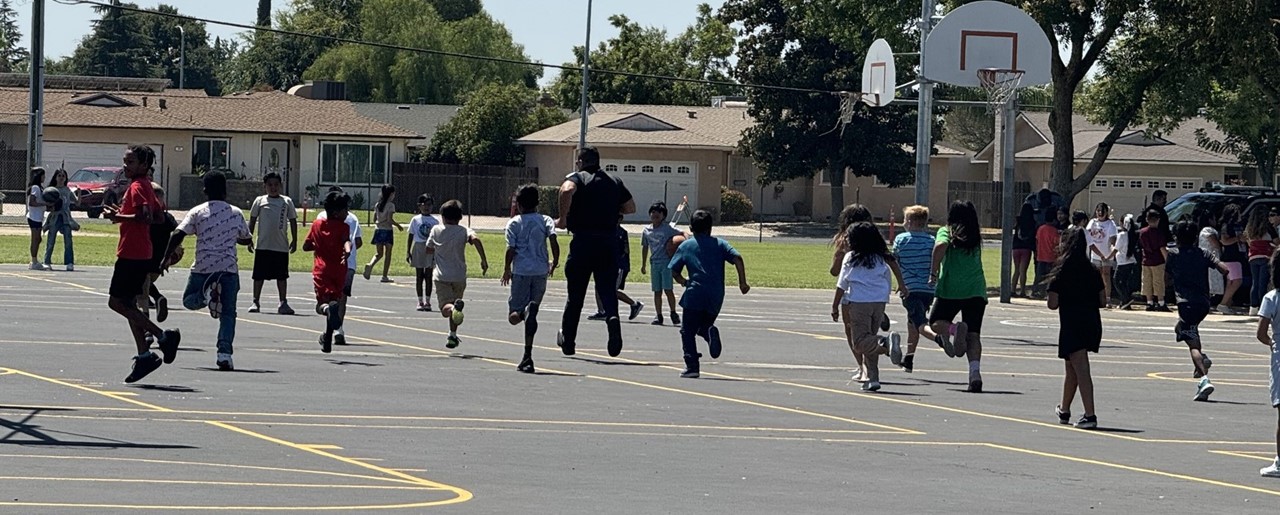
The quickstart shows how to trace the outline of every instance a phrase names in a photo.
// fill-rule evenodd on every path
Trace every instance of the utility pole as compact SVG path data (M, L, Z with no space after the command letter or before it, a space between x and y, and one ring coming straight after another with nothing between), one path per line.
M592 0L588 0L586 31L586 40L584 45L584 49L582 73L582 86L580 110L581 114L580 122L579 149L586 147L586 135L588 128L588 119L589 99L588 95L591 42L591 32Z
M182 25L177 25L176 27L180 33L180 74L179 89L185 89L185 31Z
M30 57L31 61L30 71L30 101L28 127L28 139L27 159L28 169L42 164L42 153L43 125L42 120L43 104L44 68L44 0L32 0L32 23Z
M920 38L920 70L917 79L919 85L917 141L915 147L916 159L915 204L929 206L930 174L930 164L932 145L933 100L933 84L924 74L925 49L926 41L934 23L933 19L936 8L936 0L922 0L921 5Z

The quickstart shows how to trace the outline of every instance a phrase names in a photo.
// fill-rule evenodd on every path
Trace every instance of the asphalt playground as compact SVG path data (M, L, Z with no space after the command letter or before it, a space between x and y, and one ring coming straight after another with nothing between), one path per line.
M1257 476L1275 453L1276 410L1268 405L1266 349L1253 338L1254 323L1215 317L1201 327L1218 389L1209 403L1196 403L1187 351L1173 342L1173 314L1106 311L1103 351L1092 358L1101 428L1090 432L1059 425L1052 411L1060 396L1063 364L1056 357L1056 314L1033 302L990 306L984 329L984 394L964 393L967 365L923 344L912 375L882 362L883 391L865 394L849 379L853 361L839 328L828 316L831 291L759 289L744 297L731 290L720 322L726 350L718 361L704 360L701 379L682 379L677 329L649 326L652 309L624 327L625 349L618 359L606 356L604 324L584 321L576 357L563 357L553 342L565 293L561 281L550 286L535 355L537 375L517 373L522 331L505 323L506 293L496 280L472 280L459 349L444 349L445 323L437 313L415 313L411 280L388 284L358 280L347 321L348 345L323 355L315 341L323 321L310 310L309 277L295 273L290 300L301 315L248 314L248 273L243 276L234 372L219 372L214 365L215 322L204 312L173 311L166 326L181 328L184 338L178 359L135 385L123 384L134 351L123 320L106 309L109 269L37 273L6 264L0 270L0 509L17 513L116 513L146 509L200 511L322 511L393 510L409 513L1079 513L1276 513L1280 505L1280 481ZM159 282L170 299L177 299L186 274L176 271ZM904 328L904 310L891 302L895 330Z

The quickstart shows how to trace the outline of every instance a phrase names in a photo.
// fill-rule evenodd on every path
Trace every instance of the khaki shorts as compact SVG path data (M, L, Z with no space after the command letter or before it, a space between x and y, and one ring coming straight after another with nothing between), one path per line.
M433 281L435 291L438 303L440 307L453 303L464 296L466 287L466 280L457 282L445 281Z
M850 342L854 350L861 354L868 354L875 353L878 349L879 344L878 331L885 312L886 303L843 303L841 307L850 327Z

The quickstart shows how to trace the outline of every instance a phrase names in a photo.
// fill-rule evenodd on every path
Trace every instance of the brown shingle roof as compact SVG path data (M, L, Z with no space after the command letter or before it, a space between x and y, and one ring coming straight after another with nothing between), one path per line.
M1154 145L1139 145L1116 143L1108 157L1108 161L1147 162L1154 163L1188 163L1229 166L1239 164L1234 156L1212 152L1198 146L1195 135L1197 129L1204 129L1211 138L1223 138L1222 134L1213 123L1203 118L1194 118L1183 122L1175 129L1158 137L1172 144ZM1108 127L1090 122L1085 116L1077 114L1073 118L1073 137L1076 161L1086 161L1093 158L1098 146L1110 131ZM1024 111L1020 114L1024 121L1045 137L1048 143L1033 146L1017 152L1017 159L1033 161L1052 160L1054 151L1053 138L1048 125L1049 113ZM1146 133L1146 128L1140 126L1130 128L1121 137L1133 136L1138 138ZM989 160L993 147L989 145L975 155L975 160Z
M755 123L744 109L684 106L665 106L610 104L593 104L595 112L589 116L588 141L594 144L625 145L644 145L694 147L736 148L743 132ZM537 144L562 144L577 143L580 121L572 121L536 132L519 139L520 143ZM602 126L633 116L638 113L678 128L675 130L662 130L648 131L608 128ZM694 117L690 118L689 111L694 111Z

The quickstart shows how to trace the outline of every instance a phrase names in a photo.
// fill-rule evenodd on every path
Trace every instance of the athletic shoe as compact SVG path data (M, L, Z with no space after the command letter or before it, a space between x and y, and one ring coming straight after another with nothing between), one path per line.
M1192 400L1199 401L1207 401L1209 397L1215 390L1214 386L1207 377L1203 377L1200 382L1196 393Z
M1263 477L1280 478L1280 457L1277 457L1273 463L1266 467L1260 469L1260 475Z
M425 302L419 301L417 308L417 311L422 312L423 312L427 311Z
M851 381L860 382L864 382L862 379L862 368L857 366L852 372Z
M901 365L903 360L903 353L901 345L901 337L899 333L895 332L889 334L889 354L891 363L895 365Z
M592 321L602 321L608 318L607 314L603 312L597 312L587 317L587 320Z
M680 377L683 378L699 378L700 376L699 371L686 369L681 372Z
M628 320L632 320L636 319L643 309L645 305L641 302L637 301L630 307L630 311Z
M383 283L393 283L396 282L392 279L388 277L384 276L381 280L380 282Z
M339 303L335 301L331 301L326 306L324 313L326 317L326 333L331 333L339 328L341 323L339 317L339 313L337 309Z
M75 271L74 266L73 264L70 264L66 265L66 270L67 272L71 272Z
M1155 304L1148 304L1145 309L1145 311L1150 312L1155 312L1158 310Z
M937 343L944 351L947 356L952 358L956 357L954 344L948 331L944 331L937 334Z
M258 302L253 302L248 309L248 313L258 313L262 310L260 310L260 306Z
M651 321L651 325L657 325L659 326L664 324L664 320L663 315L659 314Z
M1156 309L1156 311L1161 312L1171 312L1171 310L1167 305L1163 304L1160 304Z
M362 275L365 280L371 280L371 274L373 266L372 264L366 264L363 270Z
M330 353L332 349L333 332L326 331L320 335L319 340L320 345L322 353Z
M1259 308L1255 307L1251 307L1249 311L1249 315L1247 316L1258 316Z
M205 292L206 301L210 314L213 319L219 319L221 315L222 305L222 286L220 281L211 276L212 281L207 286Z
M1212 365L1212 361L1207 354L1202 352L1203 364L1206 373ZM1193 371L1193 378L1199 379L1205 375L1196 367Z
M1071 413L1068 411L1062 411L1060 404L1055 407L1055 413L1059 420L1060 424L1065 424L1063 425L1071 424L1070 417L1071 419Z
M517 367L518 372L533 374L531 373L535 373L534 361L530 358L524 358Z
M216 365L220 371L234 371L234 367L232 357L230 354L218 353L216 360Z
M677 325L678 326L681 322L680 315L674 310L669 313L673 325Z
M453 311L451 315L451 321L456 326L461 326L466 316L463 313L465 303L463 299L456 299L453 304Z
M887 314L882 317L880 325L880 331L889 331L891 327L891 323L889 318Z
M181 339L181 333L177 330L164 330L158 342L163 355L163 362L167 364L173 363L176 358L177 352Z
M156 300L156 307L157 313L156 318L157 322L162 323L167 320L169 312L166 298L162 296Z
M283 302L279 304L277 309L277 313L281 315L285 315L290 316L295 314L295 311L291 308L287 302Z
M900 366L903 368L904 372L909 373L913 373L913 368L914 354L909 354L904 357Z
M426 301L424 304L424 311L429 312L433 311L433 309L432 305L430 301Z
M460 339L455 335L448 335L446 343L446 348L452 349L458 347L460 344Z
M607 350L610 357L617 357L621 352L623 345L623 339L622 337L619 318L615 317L610 317L606 322L608 334Z
M982 393L983 387L983 382L980 378L969 382L969 385L966 392L971 393Z
M1074 427L1078 429L1097 429L1097 419L1096 415L1084 415L1075 423Z
M562 330L557 332L557 345L561 348L562 352L565 356L572 356L575 354L576 342L566 340Z
M954 325L955 331L953 347L954 346L955 357L962 357L966 354L968 345L967 336L969 334L968 325L962 321Z
M722 342L720 336L720 331L713 325L708 330L708 340L709 354L712 359L716 359L720 356L722 349Z
M135 356L132 371L125 379L125 383L133 383L142 379L146 376L160 367L162 362L160 357L149 351L146 355Z
M336 345L343 346L347 345L345 337L345 331L341 328L337 328L333 333L333 344Z
M30 264L30 269L32 270L41 271L46 269L46 267L40 263L36 261L32 261Z
M862 390L867 391L873 392L877 391L881 389L881 384L877 381L868 381L862 385Z

